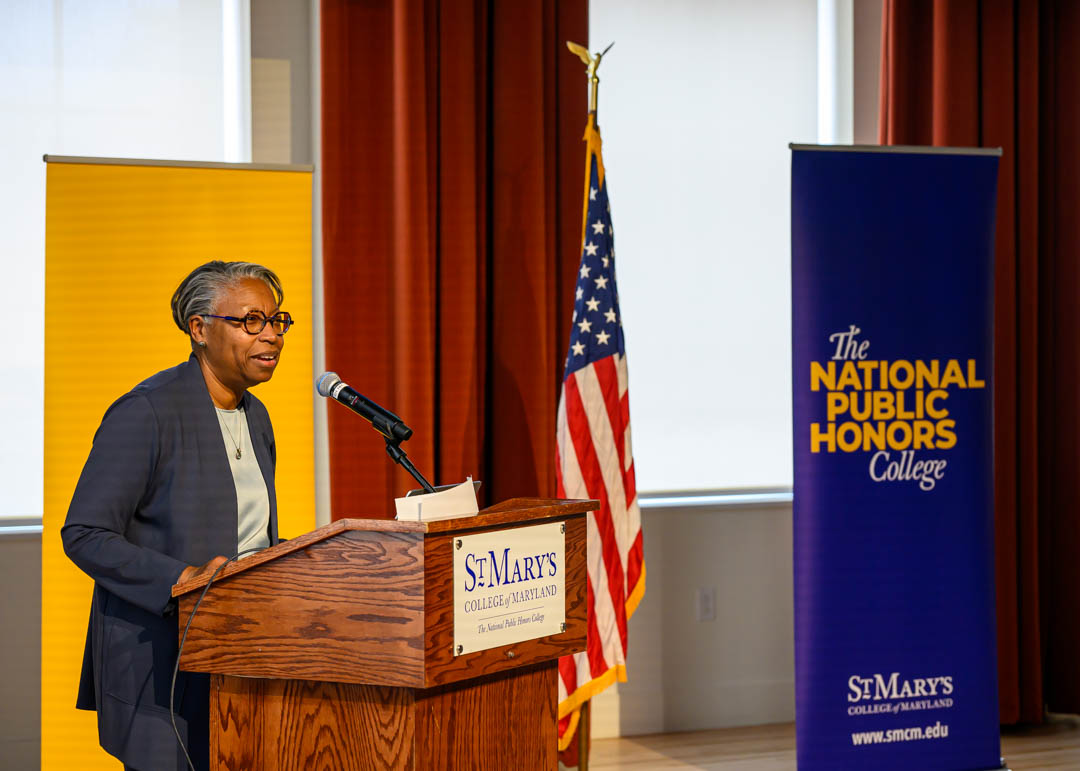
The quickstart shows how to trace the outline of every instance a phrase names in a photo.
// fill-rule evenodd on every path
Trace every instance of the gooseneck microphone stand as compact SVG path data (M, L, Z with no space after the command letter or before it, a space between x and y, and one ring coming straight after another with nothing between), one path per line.
M431 493L437 492L433 487L414 466L400 446L400 440L395 441L384 435L386 446L386 451L392 460L400 465L417 480L426 492Z

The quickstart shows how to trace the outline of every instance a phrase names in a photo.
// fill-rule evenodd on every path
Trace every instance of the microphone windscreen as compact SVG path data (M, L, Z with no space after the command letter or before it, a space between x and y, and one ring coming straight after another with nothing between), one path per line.
M316 381L316 387L319 394L324 397L329 397L334 386L341 381L337 373L328 371L319 376Z

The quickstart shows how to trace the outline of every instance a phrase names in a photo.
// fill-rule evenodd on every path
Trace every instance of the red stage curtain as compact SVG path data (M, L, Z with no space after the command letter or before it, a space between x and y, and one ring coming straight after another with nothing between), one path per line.
M998 201L994 346L995 454L999 678L1002 723L1039 722L1045 705L1052 711L1080 713L1080 459L1080 337L1076 312L1080 298L1079 151L1076 139L1080 128L1080 4L1070 2L983 0L884 0L881 137L882 143L1002 147Z
M508 3L473 0L323 0L321 10L323 244L327 366L358 390L400 415L416 432L404 446L417 467L435 484L462 481L468 473L483 481L486 501L554 493L554 438L557 391L567 344L580 242L587 90L583 64L565 48L565 40L587 42L587 0L518 0ZM417 485L385 456L383 440L360 418L332 405L329 412L332 517L392 517L392 498Z

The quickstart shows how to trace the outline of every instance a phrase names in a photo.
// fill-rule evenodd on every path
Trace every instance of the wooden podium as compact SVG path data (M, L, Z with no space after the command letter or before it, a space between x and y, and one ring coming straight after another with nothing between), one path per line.
M343 519L224 567L206 595L189 629L180 664L181 670L210 673L211 768L228 770L465 769L556 769L557 658L584 650L586 641L586 512L599 508L596 501L511 499L467 518L431 522ZM453 649L453 550L456 537L550 522L564 522L566 629L561 633L455 657ZM181 633L206 582L206 578L175 585Z

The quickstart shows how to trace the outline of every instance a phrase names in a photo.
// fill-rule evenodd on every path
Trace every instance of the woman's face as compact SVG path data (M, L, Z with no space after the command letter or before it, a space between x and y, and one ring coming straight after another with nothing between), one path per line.
M193 331L196 342L205 341L204 355L207 363L219 381L237 393L270 379L278 363L283 345L283 337L275 332L271 324L266 324L258 335L246 333L242 323L223 319L213 319L211 323L196 324L200 328ZM259 311L268 318L279 312L274 295L268 286L260 279L246 278L234 285L216 302L215 315L243 318L250 311Z

